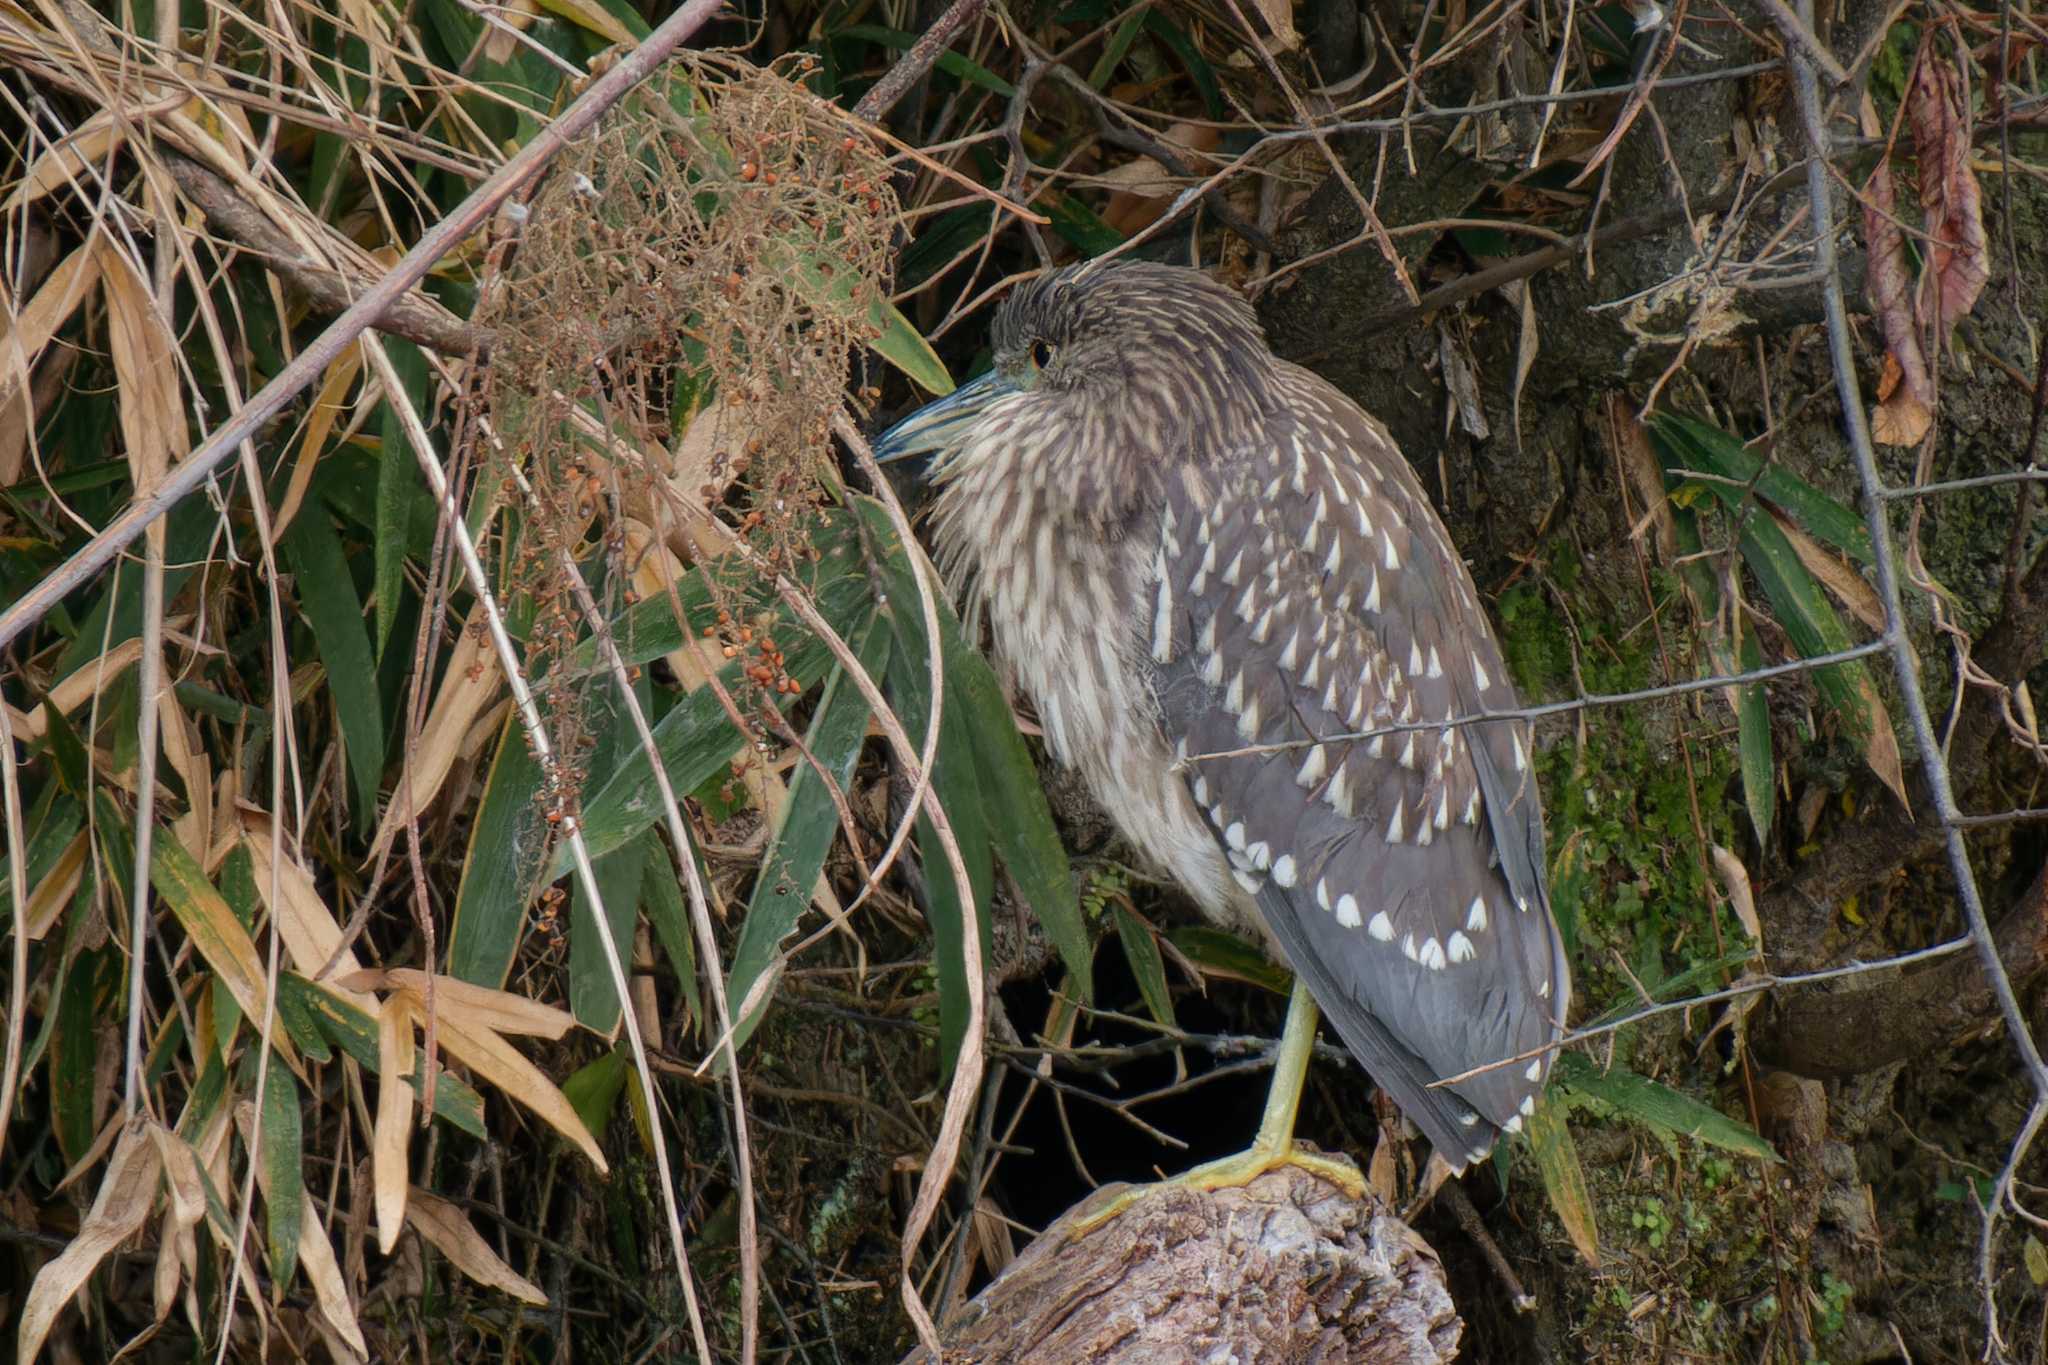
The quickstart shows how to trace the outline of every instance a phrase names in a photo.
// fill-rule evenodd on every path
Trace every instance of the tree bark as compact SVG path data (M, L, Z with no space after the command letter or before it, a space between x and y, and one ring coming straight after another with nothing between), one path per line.
M1084 1361L1104 1365L1148 1365L1213 1360L1258 1365L1304 1362L1427 1365L1454 1360L1462 1329L1435 1252L1373 1196L1358 1202L1301 1169L1285 1166L1240 1188L1206 1192L1165 1185L1106 1224L1076 1239L1074 1223L1125 1186L1107 1186L1047 1229L947 1326L945 1365L999 1365L1006 1362ZM904 1365L930 1361L920 1349Z

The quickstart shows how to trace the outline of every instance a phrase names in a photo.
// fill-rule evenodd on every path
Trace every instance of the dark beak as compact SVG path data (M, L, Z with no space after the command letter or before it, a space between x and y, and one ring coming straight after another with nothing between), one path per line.
M952 394L924 406L897 423L874 442L874 452L879 462L887 463L919 455L950 452L962 446L990 402L1013 391L997 372L993 370L955 390Z

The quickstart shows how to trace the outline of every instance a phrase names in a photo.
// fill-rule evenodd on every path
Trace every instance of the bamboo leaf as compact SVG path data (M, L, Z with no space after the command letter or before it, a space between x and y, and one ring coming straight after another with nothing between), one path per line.
M288 1069L274 1061L266 1068L260 1109L262 1158L266 1174L266 1228L273 1283L281 1287L291 1282L299 1256L301 1213L304 1196L303 1173L302 1124L297 1086Z
M736 1003L746 999L812 901L814 888L840 827L838 803L810 763L800 758L789 783L788 795L759 872L732 962L727 989L728 1000ZM805 746L842 793L847 790L864 743L870 711L866 698L842 668L828 677ZM892 642L892 632L879 615L869 618L848 641L870 678L886 678ZM734 1048L742 1046L765 1014L765 1004L734 1024Z
M507 715L472 828L449 939L448 974L476 984L496 987L505 983L523 934L530 891L544 851L545 818L539 802L542 773L528 746L516 715Z
M284 550L295 576L295 589L316 643L339 722L353 788L356 828L366 832L376 815L385 741L381 698L362 609L346 554L330 520L319 510L302 514L283 538Z
M1599 1267L1598 1232L1592 1203L1583 1168L1565 1119L1564 1105L1540 1102L1525 1127L1546 1195L1572 1243L1590 1267Z
M286 1012L285 1000L292 999L291 1009L316 1022L328 1039L372 1074L381 1074L377 1020L371 1015L293 972L284 972L279 982L280 1014ZM436 1078L435 1114L477 1139L486 1139L481 1096L466 1081L445 1070ZM418 1069L409 1079L417 1095L424 1090L423 1078Z
M1160 1024L1170 1027L1177 1025L1173 1002L1167 980L1163 959L1151 927L1119 899L1113 907L1123 950L1148 1010Z
M572 883L569 975L571 1008L578 1022L602 1036L609 1036L619 1021L622 1004L614 984L596 921L596 911L579 876ZM634 941L633 933L644 872L646 844L636 839L595 860L593 870L614 945L629 973Z
M1676 481L1681 470L1715 476L1706 483L1718 499L1732 508L1741 502L1744 490L1754 481L1756 494L1781 508L1812 533L1867 567L1874 561L1868 529L1859 513L1776 465L1767 466L1731 434L1679 414L1659 412L1648 423L1652 441L1664 463L1668 477Z
M414 503L419 499L421 487L416 456L393 403L388 399L382 408L382 454L378 469L374 555L374 594L376 613L375 652L381 659L389 640L404 586L404 568ZM427 367L417 346L388 337L383 342L414 412L426 413Z
M645 846L643 883L641 888L642 906L675 971L693 1019L704 1019L697 978L697 966L688 907L684 902L682 888L665 846L651 829L641 836ZM700 865L698 870L700 883L708 881ZM693 848L684 855L696 858Z
M1707 1104L1620 1066L1601 1067L1578 1053L1560 1053L1554 1072L1556 1082L1609 1104L1621 1115L1662 1132L1682 1134L1753 1159L1776 1163L1780 1159L1771 1145L1750 1128Z
M685 696L653 727L657 749L674 790L679 794L695 790L728 763L743 741L713 690L705 686ZM661 818L660 798L646 754L636 748L585 802L583 833L593 857L623 846ZM785 611L776 617L777 638L792 640L783 660L786 673L806 687L822 678L832 662L826 647L794 624ZM828 582L818 594L817 610L842 636L871 608L872 598L864 582L845 577ZM721 682L730 694L749 699L757 694L741 673L742 659L721 670ZM551 875L561 875L569 864L565 849L557 853ZM793 702L788 693L763 698L782 709Z
M1177 951L1208 975L1247 982L1284 997L1292 991L1293 976L1286 968L1273 962L1263 951L1233 933L1203 925L1189 925L1171 929L1166 936Z

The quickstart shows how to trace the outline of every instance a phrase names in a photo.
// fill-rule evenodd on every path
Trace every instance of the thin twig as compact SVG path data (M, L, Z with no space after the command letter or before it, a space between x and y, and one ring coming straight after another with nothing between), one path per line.
M1998 951L1961 830L1955 823L1958 812L1943 751L1937 739L1918 680L1918 662L1907 633L1881 481L1860 392L1842 288L1837 268L1827 166L1829 142L1813 69L1798 53L1791 56L1799 112L1813 157L1808 166L1808 188L1830 354L1846 434L1865 495L1865 516L1871 533L1878 592L1884 607L1896 682L1920 754L1932 804L1945 829L1947 851L1968 930L2035 1094L2031 1110L2011 1149L1992 1200L1984 1209L1978 1268L1988 1340L1994 1348L2001 1347L1992 1261L1994 1234L2001 1209L2012 1203L2015 1172L2048 1112L2048 1071ZM1812 0L1800 0L1801 18L1811 23Z

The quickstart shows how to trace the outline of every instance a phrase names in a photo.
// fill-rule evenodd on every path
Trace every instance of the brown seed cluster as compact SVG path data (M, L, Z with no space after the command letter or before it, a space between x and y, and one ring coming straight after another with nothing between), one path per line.
M488 283L479 317L501 337L469 403L480 459L508 510L493 523L498 563L559 760L545 778L540 808L555 827L575 814L590 746L591 689L609 687L602 668L590 668L580 576L615 620L636 600L625 555L627 519L672 542L674 528L708 509L779 573L818 556L810 544L820 504L818 473L830 467L830 419L848 392L854 353L879 333L873 318L888 283L896 205L882 153L807 89L809 58L762 71L731 55L697 54L620 105L596 134L565 151L531 201L502 276ZM690 567L710 582L718 619L706 632L738 667L741 712L760 725L782 698L801 692L780 641L766 629L773 592L727 563Z

